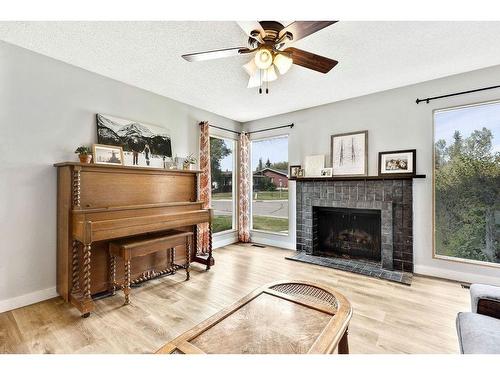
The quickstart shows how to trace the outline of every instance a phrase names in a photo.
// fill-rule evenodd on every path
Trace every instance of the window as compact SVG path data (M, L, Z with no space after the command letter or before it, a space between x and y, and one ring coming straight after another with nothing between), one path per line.
M496 102L438 111L434 115L434 138L435 142L434 163L434 226L435 235L434 252L436 257L494 264L500 264L500 202L499 198L500 176L500 102Z
M212 224L213 233L221 232L231 230L235 228L235 184L235 140L215 137L210 137L211 176L212 192L212 206L214 210L214 216Z
M288 180L288 139L286 136L252 141L251 149L253 182L252 187L252 229L282 234L288 234L289 223Z

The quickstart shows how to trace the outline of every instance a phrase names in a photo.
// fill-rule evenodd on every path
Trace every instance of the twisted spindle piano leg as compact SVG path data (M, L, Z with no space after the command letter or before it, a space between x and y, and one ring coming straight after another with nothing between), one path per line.
M83 250L83 303L92 303L91 290L90 286L91 264L90 266L91 258L91 244L85 244ZM87 318L90 314L87 310L81 317Z
M90 271L91 267L90 263L91 259L91 246L90 244L86 244L85 246L84 244L83 268L84 272L83 280L84 286L83 291L83 295L85 299L91 299L90 282Z
M115 255L110 254L110 275L111 291L112 295L115 295L116 291L116 259Z
M79 248L79 242L75 240L74 240L72 244L72 287L71 292L74 296L75 295L80 292L79 263L79 256L78 252Z
M131 264L130 260L126 260L125 263L125 278L124 287L125 301L125 305L128 305L130 302L130 293L131 273Z
M190 278L190 271L191 253L191 244L192 240L191 237L187 237L186 252L186 280L187 282Z
M175 247L172 247L171 250L171 256L172 260L171 264L172 270L173 268L172 274L176 274L176 270L174 266L176 257L176 251Z
M208 250L207 264L206 269L207 271L210 270L212 261L213 261L212 250L212 223L210 222L208 226Z

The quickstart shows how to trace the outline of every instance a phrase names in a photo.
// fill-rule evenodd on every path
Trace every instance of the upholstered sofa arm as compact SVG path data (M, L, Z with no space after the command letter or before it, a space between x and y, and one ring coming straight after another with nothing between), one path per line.
M493 286L481 284L474 284L470 286L471 302L471 310L472 312L493 317L500 319L500 287Z

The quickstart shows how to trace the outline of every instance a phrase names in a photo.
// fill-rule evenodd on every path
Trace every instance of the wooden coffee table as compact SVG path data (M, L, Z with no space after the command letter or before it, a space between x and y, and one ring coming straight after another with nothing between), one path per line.
M282 281L270 283L256 290L232 305L224 309L165 345L156 352L160 354L327 354L335 353L336 348L339 354L348 354L348 326L352 313L351 305L344 296L329 287L307 281Z

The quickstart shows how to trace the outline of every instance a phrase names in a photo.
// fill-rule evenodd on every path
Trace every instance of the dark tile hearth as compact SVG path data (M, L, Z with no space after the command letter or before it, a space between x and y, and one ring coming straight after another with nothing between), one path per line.
M407 285L411 285L412 279L412 273L383 269L380 263L356 259L357 260L332 257L326 257L311 255L299 251L295 254L285 259L318 265L349 272L357 273L362 275L374 277Z

